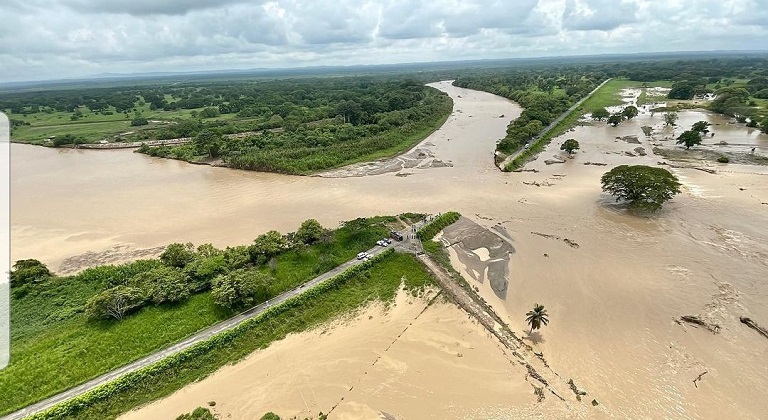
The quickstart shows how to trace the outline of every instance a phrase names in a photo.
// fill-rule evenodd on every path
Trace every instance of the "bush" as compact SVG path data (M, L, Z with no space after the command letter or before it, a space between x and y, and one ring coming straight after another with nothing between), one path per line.
M419 236L421 240L431 240L435 235L446 227L456 222L461 216L459 212L447 212L437 217L428 224L422 227L418 232Z
M248 247L248 251L251 261L257 264L262 260L266 260L279 254L288 248L288 241L277 231L272 230L257 237L253 244Z
M128 282L130 286L140 289L146 297L146 299L158 304L169 302L177 302L186 299L190 294L190 289L187 276L183 272L176 268L166 267L161 267L140 273L133 277Z
M148 122L147 118L141 117L137 117L133 119L132 120L130 124L132 126L140 126L147 125L149 124L149 120Z
M632 205L644 210L653 211L660 209L663 203L679 193L681 185L676 177L666 169L640 165L620 165L601 176L602 190L616 197L616 201L623 200L631 201Z
M196 292L208 289L211 287L212 280L217 276L229 272L229 267L224 254L207 257L203 257L199 256L187 265L184 270L188 277L190 290ZM248 263L247 254L244 260Z
M729 163L729 161L730 161L728 157L724 155L717 157L717 162L722 163Z
M239 269L224 275L220 275L214 279L212 291L212 295L216 304L232 309L250 306L263 302L269 297L269 286L272 282L272 278L253 269Z
M117 286L106 290L96 295L87 301L86 306L86 313L93 318L107 319L113 318L121 321L127 314L143 305L145 300L143 291L137 288L128 286Z
M176 420L214 420L216 419L208 408L198 407L190 413L186 413L181 415L176 418Z
M268 412L261 417L260 420L281 420L281 418L279 416L272 412Z
M34 259L25 259L16 261L10 274L10 284L12 288L32 283L38 283L49 279L52 275L47 266L38 260Z
M301 224L300 228L296 231L295 236L295 240L300 242L304 244L310 244L314 243L318 241L322 238L324 231L323 227L317 220L313 219L308 219Z
M164 264L171 267L183 268L196 257L193 244L189 243L185 244L178 243L174 243L167 246L163 253L159 257Z

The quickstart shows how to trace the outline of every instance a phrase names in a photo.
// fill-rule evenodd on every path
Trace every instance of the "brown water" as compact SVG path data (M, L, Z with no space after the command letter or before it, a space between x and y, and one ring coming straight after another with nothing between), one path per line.
M418 170L406 178L390 174L353 178L292 177L197 166L120 151L58 150L12 145L12 258L40 258L56 267L64 258L87 251L100 251L121 243L144 249L174 241L211 242L220 246L247 242L268 229L292 231L306 218L316 218L327 227L355 217L411 211L430 212L456 210L487 227L502 225L513 239L506 300L499 300L485 281L480 291L519 333L524 330L523 315L537 302L546 305L553 322L532 337L555 371L586 389L601 405L587 411L593 418L761 418L768 410L764 395L768 387L768 341L737 321L743 314L768 326L768 204L766 168L729 165L716 176L691 169L675 170L687 188L652 219L632 216L600 192L599 177L613 165L628 163L654 164L662 159L651 154L652 144L643 138L639 126L658 124L660 116L644 116L616 127L580 127L566 136L578 139L583 149L564 164L545 166L543 159L559 153L558 139L531 167L542 172L505 174L492 167L492 151L509 121L520 113L516 104L492 95L441 85L454 98L456 111L444 126L427 140L435 145L436 158L454 163L453 167ZM698 314L722 327L719 335L673 322L685 314ZM719 135L763 141L761 137L741 127L714 126ZM560 241L530 234L534 231L571 239L580 245L576 249ZM703 114L681 113L680 125L698 121ZM614 140L623 135L640 135L641 145ZM643 146L650 155L630 158L623 153ZM587 161L607 163L605 167L582 165ZM692 380L706 370L702 380L695 387ZM478 259L487 259L479 246ZM464 268L453 253L455 266Z

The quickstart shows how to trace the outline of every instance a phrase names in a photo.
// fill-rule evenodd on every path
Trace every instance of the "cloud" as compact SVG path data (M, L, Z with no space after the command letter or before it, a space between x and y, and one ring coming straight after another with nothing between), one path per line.
M634 52L730 49L765 49L764 40L768 38L768 10L760 6L761 0L698 0L693 8L688 0L433 0L163 0L2 0L0 14L5 20L0 26L0 81L77 77L101 73L122 73L156 71L181 71L317 65L380 64L404 62Z
M74 11L78 12L104 14L124 14L136 16L157 15L183 15L193 11L209 9L217 9L227 5L247 3L253 5L259 5L262 1L236 0L67 0L60 3Z
M563 16L563 27L567 29L576 30L593 30L608 31L619 27L625 24L636 22L637 4L631 1L617 0L567 0L565 10Z

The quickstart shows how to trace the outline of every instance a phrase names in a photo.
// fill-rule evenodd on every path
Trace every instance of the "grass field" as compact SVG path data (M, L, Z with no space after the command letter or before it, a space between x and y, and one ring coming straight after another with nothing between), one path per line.
M402 282L412 293L417 294L427 285L434 284L431 276L413 255L392 253L384 256L371 267L350 277L334 287L324 291L310 299L303 299L299 305L265 320L259 319L238 330L236 337L226 343L225 347L198 353L170 367L156 371L135 384L123 386L106 398L93 401L78 407L74 412L66 415L44 416L39 418L76 419L112 419L138 405L166 396L190 383L205 377L220 367L238 361L255 350L268 347L270 343L283 338L288 334L307 330L361 307L371 301L391 302Z
M209 291L197 294L178 304L145 307L122 321L89 319L83 312L84 303L105 287L83 274L76 276L53 278L32 288L23 296L14 295L11 300L12 321L11 338L11 364L0 372L0 415L9 412L57 393L165 347L217 322L232 316L233 312L215 305ZM359 252L369 248L388 233L388 223L393 223L394 217L378 217L350 228L340 228L334 232L332 241L285 252L277 257L274 271L266 265L258 268L274 277L269 289L271 297L292 288L352 258Z
M605 107L620 105L623 104L620 93L622 89L636 88L645 87L670 87L673 82L665 81L642 82L623 79L612 79L596 92L584 103L582 107L586 112ZM645 99L642 93L639 101L642 105L642 101Z

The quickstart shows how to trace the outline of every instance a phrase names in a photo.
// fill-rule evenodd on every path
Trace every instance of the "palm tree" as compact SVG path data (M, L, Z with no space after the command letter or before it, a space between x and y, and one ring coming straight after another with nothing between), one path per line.
M530 325L531 329L529 335L534 330L539 329L542 325L548 325L549 321L547 312L543 305L537 303L531 311L527 312L526 317L527 315L526 322Z

